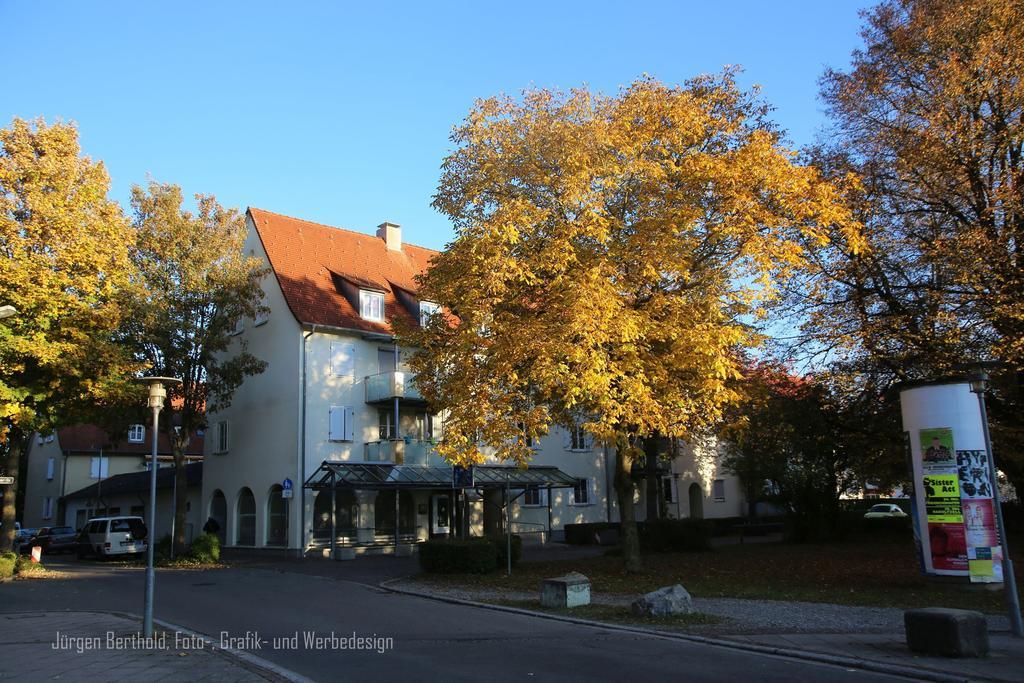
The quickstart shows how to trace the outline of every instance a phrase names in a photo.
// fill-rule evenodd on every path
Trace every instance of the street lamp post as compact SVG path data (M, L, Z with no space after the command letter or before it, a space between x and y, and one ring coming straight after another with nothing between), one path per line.
M998 476L994 463L986 408L985 397L989 378L985 370L975 370L969 378L970 388L978 397L989 471L992 478L991 485L999 538L1002 545L1002 558L1003 580L1010 612L1010 621L1012 633L1019 638L1024 637L1024 625L1022 621L1020 604L1012 562L1010 557L1002 510L999 497Z
M181 383L180 379L168 377L145 377L138 380L149 385L148 405L153 411L152 450L150 468L150 482L149 529L147 547L147 561L145 583L143 633L144 638L153 638L153 606L155 577L154 560L156 512L157 469L159 414L164 405L167 393L164 383Z

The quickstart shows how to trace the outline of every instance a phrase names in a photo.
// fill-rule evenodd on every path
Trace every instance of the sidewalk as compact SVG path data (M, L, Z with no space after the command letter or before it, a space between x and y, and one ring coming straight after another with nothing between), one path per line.
M24 681L176 681L189 682L212 681L281 681L285 679L251 665L207 644L201 648L198 641L185 634L157 631L156 647L147 647L131 638L141 632L138 619L101 612L23 612L0 614L0 679Z

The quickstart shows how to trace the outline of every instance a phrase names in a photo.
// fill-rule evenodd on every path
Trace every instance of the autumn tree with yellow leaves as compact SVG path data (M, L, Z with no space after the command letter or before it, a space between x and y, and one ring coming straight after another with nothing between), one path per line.
M0 549L10 549L14 536L15 504L19 463L26 441L34 431L48 431L75 419L82 411L125 391L125 376L136 367L112 337L121 320L132 267L128 252L134 236L118 205L108 198L109 180L103 165L82 156L74 126L16 119L9 127L0 130L0 304L14 306L18 314L0 321L0 442L6 453L5 474L16 478L15 485L3 486L3 532Z
M733 387L741 349L761 341L752 324L786 279L811 267L807 254L837 232L851 245L857 242L857 229L844 207L842 186L822 181L815 169L799 165L782 143L756 94L739 90L732 71L671 86L644 77L612 97L580 89L565 94L543 90L527 91L520 100L500 96L479 101L453 134L454 150L445 160L434 206L454 223L456 237L421 280L421 296L444 307L423 330L404 329L402 341L417 349L410 359L425 397L448 415L439 453L456 463L480 462L488 448L500 458L526 466L532 454L525 439L542 435L554 425L580 424L602 444L617 450L615 484L627 570L640 570L630 469L646 438L690 438L710 432L737 395Z

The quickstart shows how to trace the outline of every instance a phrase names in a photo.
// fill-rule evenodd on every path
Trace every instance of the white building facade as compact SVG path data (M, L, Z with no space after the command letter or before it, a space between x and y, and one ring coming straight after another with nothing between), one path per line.
M615 456L586 435L557 429L537 441L529 476L494 468L480 469L474 489L452 489L452 470L434 453L433 444L443 437L443 420L429 412L404 364L404 350L396 347L389 323L400 315L417 320L433 306L416 298L415 279L436 252L402 242L399 226L383 223L375 236L321 225L253 208L248 211L246 251L269 266L263 287L268 314L239 326L235 342L268 363L266 372L245 378L227 409L209 416L202 498L205 515L219 522L227 547L286 549L294 553L321 553L330 547L360 551L396 551L419 540L461 533L480 534L504 529L502 502L509 491L511 529L526 541L558 538L565 524L617 520L617 510L611 485ZM701 471L679 459L677 477L668 477L683 517L690 515L689 483L700 481L702 516L737 516L740 489L733 478Z

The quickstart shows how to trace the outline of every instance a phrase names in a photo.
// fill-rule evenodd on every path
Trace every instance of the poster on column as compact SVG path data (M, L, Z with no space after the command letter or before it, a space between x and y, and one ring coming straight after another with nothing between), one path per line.
M957 454L958 480L961 491L961 503L965 529L965 536L970 580L974 583L1002 583L1002 550L997 528L992 490L993 480L990 475L987 454L981 450L958 450Z
M961 501L957 462L955 455L952 430L948 428L921 429L919 434L922 468L922 492L924 496L928 531L928 542L933 570L967 572L969 568L966 538Z

